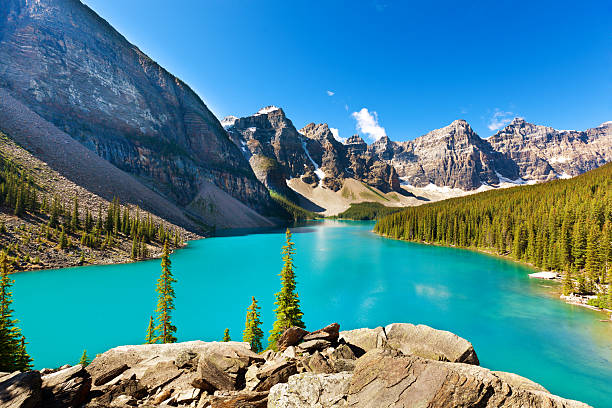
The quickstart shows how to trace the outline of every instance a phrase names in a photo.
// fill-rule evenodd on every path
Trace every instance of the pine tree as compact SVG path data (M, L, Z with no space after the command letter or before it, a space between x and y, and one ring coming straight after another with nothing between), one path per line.
M102 205L100 202L98 209L98 216L97 216L95 228L100 232L101 231L103 227L102 209Z
M133 239L131 253L131 257L134 261L135 260L138 258L138 248L139 250L138 242L136 238L136 236L134 236Z
M11 308L12 300L12 295L11 288L14 281L9 277L10 268L6 253L0 253L0 371L7 372L11 372L17 370L25 371L32 367L32 360L27 353L25 346L25 340L17 326L18 321L12 317L13 311Z
M284 264L280 274L281 280L281 290L275 296L276 299L275 304L277 306L275 310L276 320L273 325L268 342L271 349L276 349L276 343L284 331L290 327L294 326L305 328L302 318L303 314L300 309L299 300L296 290L296 284L293 260L293 256L295 253L294 244L291 240L291 232L287 228L286 235L286 243L281 252Z
M232 341L231 340L229 332L229 328L226 328L224 332L223 340L221 341L226 342Z
M592 223L589 230L586 243L585 260L585 270L591 282L598 282L600 277L600 256L599 239L600 231L596 224Z
M90 209L86 209L86 213L84 229L87 233L91 232L91 231L93 227L93 219L89 210Z
M85 349L78 363L84 367L87 367L90 363L90 361L87 355L87 351Z
M260 313L257 311L261 308L257 304L255 297L252 297L252 303L247 310L245 326L245 329L243 333L243 341L249 343L253 351L257 353L261 352L263 349L262 345L263 333L260 327L262 323L260 319Z
M566 297L574 292L574 285L572 280L572 276L570 270L571 269L568 269L565 274L563 280L563 293Z
M150 318L145 339L145 344L152 344L156 343L156 336L155 329L154 320L153 316L150 316Z
M62 249L66 249L68 246L68 241L67 236L65 232L64 228L62 225L62 230L59 239L59 248Z
M572 256L574 260L574 264L578 269L582 269L584 267L585 259L584 260L585 254L586 238L584 228L580 219L577 219L574 225L574 228L572 236Z
M158 302L156 311L158 324L155 329L158 334L157 340L163 343L173 343L177 340L174 334L177 329L171 322L171 313L174 309L174 303L175 293L172 284L176 282L171 272L171 262L169 256L169 249L166 241L163 251L161 265L162 272L157 284Z
M26 347L27 342L25 341L25 337L21 335L21 341L20 341L16 357L16 368L21 371L27 371L33 369L33 360L27 352Z
M76 196L75 195L73 202L73 209L71 217L71 227L73 231L77 231L80 227L79 214L78 201Z

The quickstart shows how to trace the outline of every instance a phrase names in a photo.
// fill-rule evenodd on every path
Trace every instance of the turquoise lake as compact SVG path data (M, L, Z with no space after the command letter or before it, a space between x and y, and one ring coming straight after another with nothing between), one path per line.
M373 234L371 222L325 221L293 228L299 293L307 329L315 330L337 320L342 330L383 325L393 322L408 322L451 331L473 343L482 366L492 369L514 372L540 383L553 393L586 402L597 407L612 407L612 324L600 322L606 315L562 303L551 290L552 283L528 278L529 269L513 262L465 250L429 246L385 239ZM160 271L159 260L138 263L21 273L14 275L14 309L29 343L28 349L38 368L77 362L85 348L91 357L117 345L143 343L147 325L156 303L155 285ZM173 272L177 280L175 321L179 341L199 339L207 341L220 340L227 326L233 340L241 340L246 310L253 295L259 300L266 337L273 321L274 293L279 290L280 253L284 240L284 231L276 230L263 233L212 238L193 242L171 256Z

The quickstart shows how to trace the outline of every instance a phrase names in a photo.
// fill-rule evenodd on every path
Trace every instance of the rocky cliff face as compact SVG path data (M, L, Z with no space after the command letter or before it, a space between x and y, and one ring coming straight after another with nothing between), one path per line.
M584 131L564 130L557 130L549 127L532 124L518 118L488 139L492 147L514 161L518 165L520 175L524 180L544 181L556 178L572 177L600 166L612 160L612 122L605 123L598 127Z
M134 406L217 407L294 407L426 407L514 407L589 408L586 404L551 395L542 386L515 374L491 371L480 366L472 343L451 333L420 325L396 323L374 329L360 329L341 332L337 323L311 333L296 327L287 329L279 341L280 351L257 354L250 350L248 343L232 342L225 343L196 341L172 344L157 344L116 347L100 355L85 369L79 365L60 369L8 374L0 373L0 397L2 406L53 407L85 406L91 408Z
M262 109L254 115L242 118L228 117L222 121L232 141L243 151L258 179L270 189L284 193L288 192L286 179L299 178L313 186L321 185L334 191L341 190L344 178L355 178L386 192L399 189L399 179L393 167L374 156L367 154L367 147L359 151L350 149L336 140L326 124L318 124L311 123L298 131L280 108L271 106Z
M203 183L209 182L260 212L269 211L272 205L267 191L254 175L247 160L230 140L219 122L202 101L188 86L165 70L130 43L90 9L77 0L4 0L0 6L0 86L39 115L117 167L128 172L182 206L186 206L196 198Z
M249 162L258 179L270 189L285 194L288 190L285 180L307 174L313 174L316 165L310 157L304 139L286 116L283 110L276 107L270 106L262 109L252 116L240 118L225 118L224 122L231 139L241 149L244 156Z
M411 141L398 143L391 141L385 136L367 148L370 152L394 166L401 177L410 184L417 187L423 187L432 184L468 190L476 189L483 184L500 184L499 175L513 180L518 178L518 169L515 163L494 150L487 141L479 137L464 120L456 120L448 126L432 131Z

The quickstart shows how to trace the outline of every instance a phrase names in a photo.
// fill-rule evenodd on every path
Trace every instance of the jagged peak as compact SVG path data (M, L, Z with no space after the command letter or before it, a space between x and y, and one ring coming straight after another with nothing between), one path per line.
M605 122L604 122L598 126L596 127L611 127L612 125L612 121L607 121Z
M226 129L233 126L238 119L238 117L232 115L228 115L230 116L227 116L221 120L221 125Z
M365 142L363 138L362 138L357 134L355 134L351 136L346 140L346 144L365 144Z

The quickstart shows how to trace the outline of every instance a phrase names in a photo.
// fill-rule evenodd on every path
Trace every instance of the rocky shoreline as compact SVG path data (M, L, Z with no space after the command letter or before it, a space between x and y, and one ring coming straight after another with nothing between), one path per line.
M449 332L434 329L427 326L398 323L372 329L365 328L341 332L335 323L311 333L296 327L288 329L279 340L279 352L269 350L259 354L252 352L248 344L240 342L210 342L194 341L181 343L120 346L99 355L86 368L80 365L20 373L0 373L0 407L42 408L47 407L195 407L306 408L427 406L432 407L476 406L481 407L528 407L583 408L589 405L552 395L541 386L516 374L493 371L481 367L472 343Z

